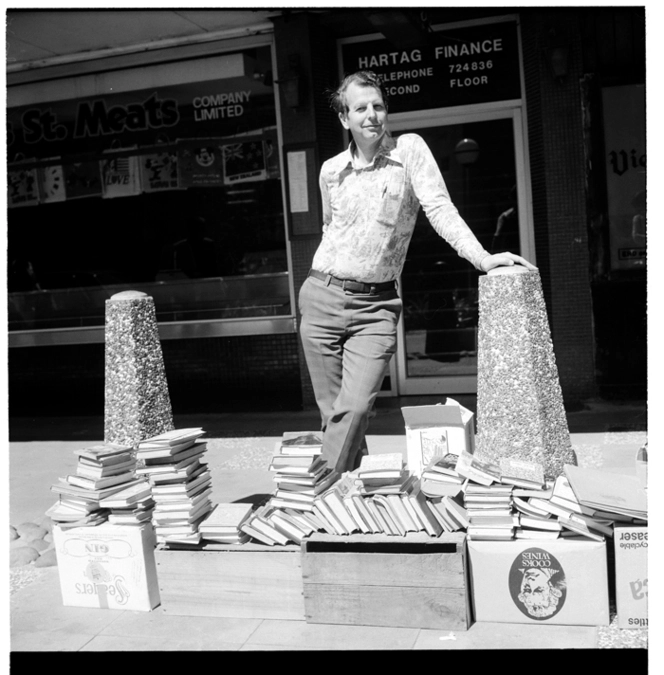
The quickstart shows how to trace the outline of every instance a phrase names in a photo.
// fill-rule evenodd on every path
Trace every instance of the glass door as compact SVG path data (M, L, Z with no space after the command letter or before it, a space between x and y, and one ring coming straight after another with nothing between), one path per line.
M420 211L401 278L400 287L404 307L399 329L399 344L396 360L399 395L476 393L477 359L478 289L479 272L434 231L424 213ZM526 196L524 157L521 146L520 110L510 109L482 117L409 121L391 122L393 136L408 132L418 133L427 142L437 161L454 204L484 247L491 252L512 251L534 261L530 220L524 205Z

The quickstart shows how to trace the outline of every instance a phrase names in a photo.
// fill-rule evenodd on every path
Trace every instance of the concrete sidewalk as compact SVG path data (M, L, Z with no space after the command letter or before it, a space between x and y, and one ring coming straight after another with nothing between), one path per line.
M615 627L526 625L474 623L468 631L454 632L418 629L309 624L303 621L172 616L159 607L151 612L63 607L56 567L33 570L33 579L11 595L11 651L191 651L336 650L595 649L599 647L645 646L637 631L618 631ZM209 436L207 458L212 474L214 501L231 501L258 493L270 494L274 486L267 468L274 445L284 431L317 428L317 415L310 412L175 417L177 427L202 426ZM49 487L60 476L74 471L77 459L72 450L103 439L103 426L98 418L44 420L10 420L11 438L26 437L30 430L41 440L15 440L10 443L10 524L41 520L55 498ZM581 464L619 470L630 465L635 451L646 439L644 406L635 405L601 406L569 415L572 443ZM379 404L368 438L369 452L402 452L405 456L405 435L400 410L393 404Z

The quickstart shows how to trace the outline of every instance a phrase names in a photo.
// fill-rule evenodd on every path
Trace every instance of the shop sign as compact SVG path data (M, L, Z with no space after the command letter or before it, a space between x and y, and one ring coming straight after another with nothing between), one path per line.
M163 138L177 139L233 136L256 132L275 125L274 98L272 89L245 76L226 79L165 86L154 89L124 92L83 99L60 101L7 109L8 157L11 163L19 156L41 158L107 151L111 148L154 145L163 142Z
M519 99L521 95L517 22L509 21L436 31L430 35L430 45L404 50L395 49L388 40L380 39L346 43L341 46L343 72L350 73L359 70L372 70L382 79L389 93L389 111L393 113Z
M645 123L645 89L643 85L605 87L602 92L606 158L605 169L606 173L611 259L611 269L616 270L644 269L646 264L646 146Z

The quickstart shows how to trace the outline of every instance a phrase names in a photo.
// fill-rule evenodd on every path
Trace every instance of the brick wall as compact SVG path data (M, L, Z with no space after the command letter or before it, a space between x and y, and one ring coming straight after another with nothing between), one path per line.
M299 366L296 335L288 334L181 340L166 340L161 343L172 406L175 413L268 409L298 410L302 407ZM9 350L8 369L9 415L103 415L104 407L105 344L86 344L47 347L16 348Z
M566 404L571 406L596 394L592 308L586 204L586 184L581 93L582 66L580 33L577 13L539 11L524 14L522 24L526 87L526 97L537 260L541 272L560 380ZM558 82L551 74L544 56L550 30L553 26L559 34L566 35L570 49L568 75Z

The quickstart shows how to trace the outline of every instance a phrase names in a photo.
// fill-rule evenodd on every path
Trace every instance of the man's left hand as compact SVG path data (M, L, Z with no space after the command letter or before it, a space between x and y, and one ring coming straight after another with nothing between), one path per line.
M501 266L512 266L516 264L522 265L532 271L536 271L539 269L524 258L518 255L508 252L504 252L486 256L483 258L480 264L482 271L487 272L492 269Z

